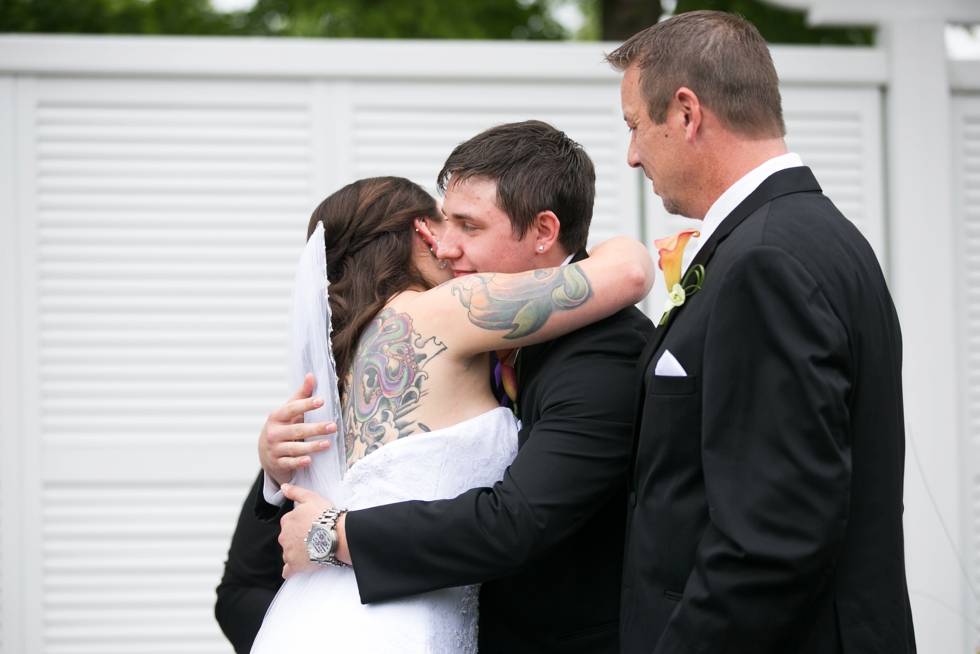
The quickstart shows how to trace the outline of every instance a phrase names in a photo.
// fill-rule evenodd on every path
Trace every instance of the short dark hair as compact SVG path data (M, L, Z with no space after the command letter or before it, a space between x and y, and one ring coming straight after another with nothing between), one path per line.
M726 128L749 138L772 138L786 136L777 75L767 44L753 25L740 15L704 10L680 14L637 33L605 58L616 70L623 71L635 64L641 69L640 87L646 101L650 118L657 124L665 123L671 100L679 87L691 88L702 104L716 114Z
M471 178L493 181L496 185L496 205L509 216L515 236L523 239L539 212L551 210L558 217L560 224L558 241L570 254L586 248L595 197L595 171L593 163L580 144L569 138L565 133L542 121L532 120L518 123L503 124L489 129L457 146L446 161L437 178L437 186L443 194L447 187Z

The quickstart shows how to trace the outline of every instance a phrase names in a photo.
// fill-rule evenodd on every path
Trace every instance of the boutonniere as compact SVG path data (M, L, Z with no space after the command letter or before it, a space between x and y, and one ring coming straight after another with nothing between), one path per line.
M658 325L664 325L671 310L684 304L687 298L700 290L704 279L705 270L703 266L699 264L690 268L682 279L681 272L683 253L690 239L701 235L698 231L688 229L663 239L655 240L653 245L659 250L659 267L663 272L668 291L668 298L664 307L664 313Z

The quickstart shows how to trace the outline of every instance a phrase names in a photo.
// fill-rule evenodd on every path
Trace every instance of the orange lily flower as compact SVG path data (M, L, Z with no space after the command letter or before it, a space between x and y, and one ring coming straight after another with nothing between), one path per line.
M518 349L514 348L515 349L499 350L496 353L500 363L501 379L504 390L512 403L516 403L518 382L515 368L514 366Z
M658 250L660 258L658 264L664 275L668 291L672 291L675 285L679 284L681 280L682 259L685 248L691 238L701 236L699 231L687 229L665 238L654 241L654 245Z

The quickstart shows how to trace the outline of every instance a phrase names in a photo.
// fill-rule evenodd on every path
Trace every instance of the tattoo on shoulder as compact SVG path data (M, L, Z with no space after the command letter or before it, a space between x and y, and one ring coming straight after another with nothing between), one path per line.
M469 309L468 316L471 323L486 330L510 330L503 338L514 339L530 335L538 331L555 311L567 310L582 306L591 298L592 292L588 279L577 264L531 271L529 275L505 276L494 274L473 274L456 280L451 289L454 295L458 295L463 305Z
M434 337L424 338L414 331L412 318L406 313L397 313L392 309L386 309L376 316L364 331L345 385L348 390L344 410L345 446L348 465L379 448L384 444L415 432L418 428L428 431L427 427L413 420L411 414L425 395L426 365L447 348Z

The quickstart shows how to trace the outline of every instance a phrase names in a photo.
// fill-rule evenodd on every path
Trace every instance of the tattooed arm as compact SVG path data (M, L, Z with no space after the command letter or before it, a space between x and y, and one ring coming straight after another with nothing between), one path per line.
M538 269L516 274L480 273L458 278L420 295L417 301L431 324L438 323L438 333L445 334L445 342L457 353L470 354L492 350L520 347L549 340L604 318L643 299L651 288L655 278L655 267L651 256L643 245L633 239L618 237L597 246L589 258L567 266Z

